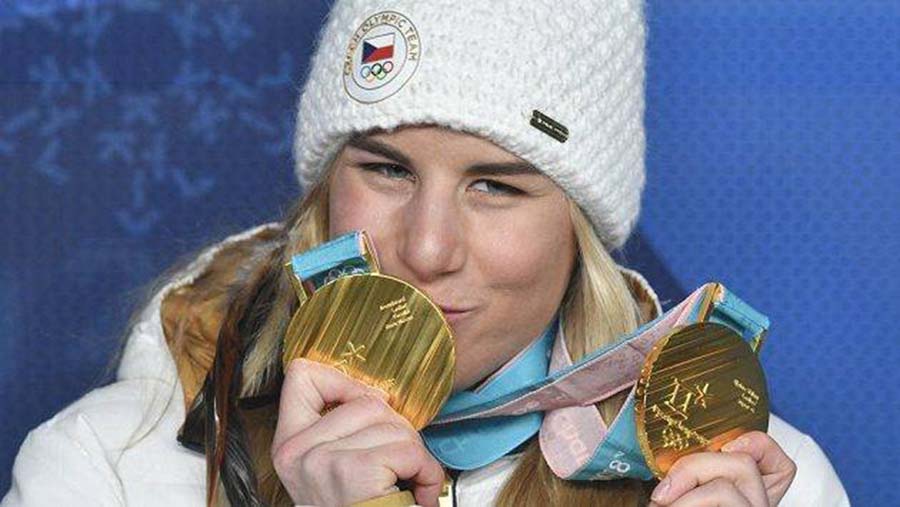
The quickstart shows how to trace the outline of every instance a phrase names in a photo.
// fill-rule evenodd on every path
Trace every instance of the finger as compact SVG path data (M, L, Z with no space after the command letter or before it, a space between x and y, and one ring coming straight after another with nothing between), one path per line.
M796 474L796 465L775 440L765 433L760 431L752 431L725 445L721 450L725 452L741 452L750 455L756 462L763 480L770 505L777 505L786 492Z
M723 478L719 478L704 484L687 492L673 503L667 505L669 507L755 507L737 488L731 481Z
M418 443L406 441L391 443L368 450L368 457L375 463L392 470L398 479L409 481L412 485L413 491L417 504L428 507L437 506L440 493L445 479L443 469L434 457L429 454L425 447Z
M351 436L367 427L379 425L392 425L404 429L407 435L414 439L420 439L418 434L409 423L383 400L370 394L366 394L336 407L309 426L284 440L279 448L281 452L287 452L293 456L301 456L313 448L324 443L335 441Z
M406 426L392 422L387 422L366 427L344 438L325 443L320 445L332 450L356 450L371 449L393 443L406 442L412 442L424 446L424 443L418 433L410 426Z
M291 362L286 371L281 393L278 421L272 447L276 449L288 438L313 424L321 418L321 413L328 405L345 403L368 394L384 395L383 393L362 383L327 365L303 359L298 359Z
M737 453L699 452L685 456L676 461L666 476L653 492L652 499L661 505L669 505L693 489L718 479L725 479L733 483L752 506L769 506L768 499L756 462L747 454Z

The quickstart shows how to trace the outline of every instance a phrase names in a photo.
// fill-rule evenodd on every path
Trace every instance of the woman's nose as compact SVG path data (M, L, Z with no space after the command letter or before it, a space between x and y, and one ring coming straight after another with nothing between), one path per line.
M442 276L460 270L464 264L466 256L464 236L464 225L458 207L451 199L442 199L422 193L410 200L403 213L403 226L400 232L398 256L413 277L420 282L429 282Z

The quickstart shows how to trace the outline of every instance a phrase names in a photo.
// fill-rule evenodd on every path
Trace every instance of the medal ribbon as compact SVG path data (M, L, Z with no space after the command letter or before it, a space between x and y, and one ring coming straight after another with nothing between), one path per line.
M697 289L678 305L612 344L600 348L574 363L566 347L563 328L557 317L540 336L475 389L454 393L432 423L422 431L425 444L438 460L454 469L467 470L484 466L505 455L539 432L540 450L557 477L573 480L599 480L626 477L648 480L653 477L638 444L634 408L635 387L646 357L657 342L677 327L703 321L717 322L732 328L758 352L769 325L769 320L718 283L707 283ZM293 258L292 270L303 281L316 280L315 289L342 274L370 271L361 260L367 253L360 233L351 233ZM608 428L594 405L626 390L629 396Z

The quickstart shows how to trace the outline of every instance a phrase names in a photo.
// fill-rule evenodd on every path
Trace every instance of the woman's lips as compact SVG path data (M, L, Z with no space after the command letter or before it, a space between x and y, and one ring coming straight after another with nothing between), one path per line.
M442 305L438 305L449 324L456 324L465 319L473 313L474 308L460 308L446 307Z

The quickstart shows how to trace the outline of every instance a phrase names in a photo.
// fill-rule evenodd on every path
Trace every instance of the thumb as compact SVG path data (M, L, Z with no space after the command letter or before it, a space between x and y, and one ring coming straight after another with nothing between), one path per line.
M728 443L721 448L722 452L742 452L751 456L756 462L763 480L771 505L776 505L787 490L793 480L796 473L796 465L774 439L766 433L759 431L751 431Z

